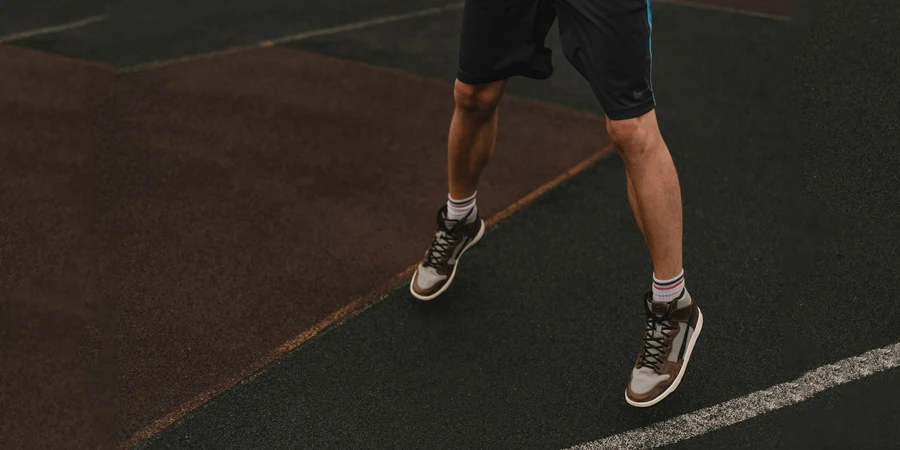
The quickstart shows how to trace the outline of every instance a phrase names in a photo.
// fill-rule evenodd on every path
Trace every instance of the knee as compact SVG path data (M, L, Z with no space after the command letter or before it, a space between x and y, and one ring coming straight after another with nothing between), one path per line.
M646 150L654 134L654 128L650 122L643 117L620 120L613 120L607 119L606 123L606 127L608 135L617 152L625 159L638 156Z
M468 113L483 116L492 116L498 107L503 94L502 83L490 83L482 85L477 85L467 84L457 80L454 87L454 97L457 109L460 109Z
M640 128L640 125L637 118L631 118L633 119L615 120L606 119L606 129L611 142L618 148L629 147L631 142L635 140L638 136Z

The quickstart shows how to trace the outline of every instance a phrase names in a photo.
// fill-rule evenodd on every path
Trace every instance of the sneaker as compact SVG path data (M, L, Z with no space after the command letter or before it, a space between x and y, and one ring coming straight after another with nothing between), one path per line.
M484 222L479 218L476 207L466 218L456 221L446 219L447 209L446 205L438 210L437 219L438 230L428 251L412 278L410 288L412 295L423 301L432 300L445 291L453 280L455 275L459 260L465 251L476 243L482 238L485 228Z
M645 301L647 320L642 347L632 371L630 381L625 393L626 401L635 407L649 407L661 401L675 390L680 383L703 325L703 317L699 308L685 289L679 297L669 302L652 302L652 293L648 292Z

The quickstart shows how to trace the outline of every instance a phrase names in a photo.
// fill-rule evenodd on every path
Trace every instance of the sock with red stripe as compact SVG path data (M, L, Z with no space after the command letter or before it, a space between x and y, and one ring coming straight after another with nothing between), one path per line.
M462 219L469 215L470 212L472 212L476 205L476 198L477 192L466 199L458 200L453 199L448 193L447 212L447 219L450 220L457 221Z
M685 288L684 271L682 270L675 278L668 280L660 280L656 278L655 273L653 276L652 293L654 301L664 302L668 302L679 297Z

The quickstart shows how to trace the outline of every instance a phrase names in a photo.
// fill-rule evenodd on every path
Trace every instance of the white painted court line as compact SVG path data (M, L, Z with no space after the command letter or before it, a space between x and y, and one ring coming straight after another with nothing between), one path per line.
M23 39L35 36L55 33L59 32L83 27L94 23L103 21L107 19L107 15L97 15L73 22L25 31L4 36L0 36L0 43L4 43Z
M654 2L671 4L685 7L715 11L734 14L764 18L773 20L786 21L791 20L792 17L743 9L732 8L723 6L711 5L679 0L650 0Z
M458 10L463 8L464 2L461 1L443 6L430 8L402 14L381 17L369 20L338 26L291 35L271 40L271 44L280 44L291 42L322 36L356 30L373 26L421 17L433 15L448 11Z
M357 22L284 36L268 40L261 41L255 44L230 48L224 50L185 56L170 59L147 62L121 68L119 72L130 72L208 57L223 55L256 48L261 48L323 36L361 29L420 17L424 17L461 9L463 8L465 2L459 1L447 5L429 8L406 13L385 16Z
M710 407L686 414L642 428L572 447L570 449L590 450L609 449L641 449L658 447L672 444L750 419L757 416L808 400L822 391L891 369L900 367L900 342L809 371L797 379Z

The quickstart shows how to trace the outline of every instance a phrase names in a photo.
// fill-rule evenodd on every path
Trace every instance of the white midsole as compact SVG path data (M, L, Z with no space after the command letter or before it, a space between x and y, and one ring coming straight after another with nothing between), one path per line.
M698 318L696 326L688 344L681 369L676 377L675 381L661 394L657 397L647 402L635 402L628 397L626 388L626 401L630 404L637 407L647 407L652 406L664 399L676 389L680 383L685 372L693 349L702 329L703 323L703 316L698 306Z
M418 270L417 269L412 278L410 284L410 293L416 298L423 301L428 301L435 298L447 290L454 278L461 259L464 253L481 239L485 231L485 225L483 220L481 220L481 225L478 233L463 249L458 256L452 272L448 280L438 291L431 295L427 296L423 296L415 292L414 287Z

